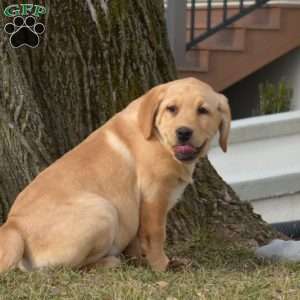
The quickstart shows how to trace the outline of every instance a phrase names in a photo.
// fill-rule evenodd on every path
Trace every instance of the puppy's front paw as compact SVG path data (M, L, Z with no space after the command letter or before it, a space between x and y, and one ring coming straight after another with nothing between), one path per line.
M166 255L163 255L159 257L154 259L149 259L148 257L148 260L152 270L155 271L162 272L166 270L168 266L170 261Z
M140 240L136 236L127 247L124 252L125 255L132 258L138 259L142 259L143 256L141 246Z

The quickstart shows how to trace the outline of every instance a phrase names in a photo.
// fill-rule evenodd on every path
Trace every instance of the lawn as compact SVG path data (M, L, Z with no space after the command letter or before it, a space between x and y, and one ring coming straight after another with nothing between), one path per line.
M300 299L300 264L283 264L258 261L249 250L232 246L230 242L223 242L201 238L192 241L179 244L174 247L169 247L169 254L179 253L183 256L192 259L193 264L179 269L161 273L155 273L144 267L137 267L125 261L120 268L109 270L98 269L87 272L81 272L68 269L45 270L29 273L23 273L19 270L0 275L0 299L101 299L105 300L122 299L128 300L135 299L165 299L169 300L182 299L211 299L215 300L236 299Z

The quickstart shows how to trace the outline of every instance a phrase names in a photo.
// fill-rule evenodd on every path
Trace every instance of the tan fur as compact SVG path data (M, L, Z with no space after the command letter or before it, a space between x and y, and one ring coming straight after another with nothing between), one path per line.
M116 257L126 248L131 255L144 255L154 270L165 270L169 261L164 252L165 229L167 213L174 205L188 183L192 182L192 175L196 160L186 163L175 159L173 148L176 143L176 129L181 126L187 126L195 130L191 142L196 147L203 145L197 158L205 156L209 147L209 143L219 128L220 132L220 146L226 151L230 122L230 111L225 97L213 91L211 87L193 78L186 78L155 87L143 96L134 101L126 108L93 133L89 137L42 172L20 193L10 211L7 222L0 228L0 271L6 271L17 266L24 270L60 265L78 267L94 265L109 266L118 264ZM166 108L170 105L178 105L178 113L172 116ZM209 110L209 115L200 115L195 112L200 105Z

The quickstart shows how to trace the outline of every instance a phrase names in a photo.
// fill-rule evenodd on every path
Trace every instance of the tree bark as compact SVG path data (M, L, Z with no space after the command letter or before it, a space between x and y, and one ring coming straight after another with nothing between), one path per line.
M37 49L24 48L12 49L4 32L0 31L0 167L0 220L4 221L10 206L19 192L42 170L63 154L81 141L91 132L134 99L156 84L176 79L176 71L168 43L164 15L163 0L136 0L128 1L104 0L68 1L49 0L44 2L50 12L42 20L47 28ZM242 202L217 174L207 160L203 160L197 168L195 184L187 189L184 199L170 215L168 227L171 240L188 238L196 231L204 227L220 235L247 242L263 242L277 235L252 210L249 204ZM1 29L10 19L0 14ZM8 5L8 1L1 1L0 6L1 12Z

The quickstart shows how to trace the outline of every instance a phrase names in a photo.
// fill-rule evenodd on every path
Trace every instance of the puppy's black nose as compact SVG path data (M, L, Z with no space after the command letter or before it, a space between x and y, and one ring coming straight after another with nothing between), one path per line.
M187 127L180 127L176 129L176 133L178 141L183 143L188 141L191 137L193 133L193 130Z

